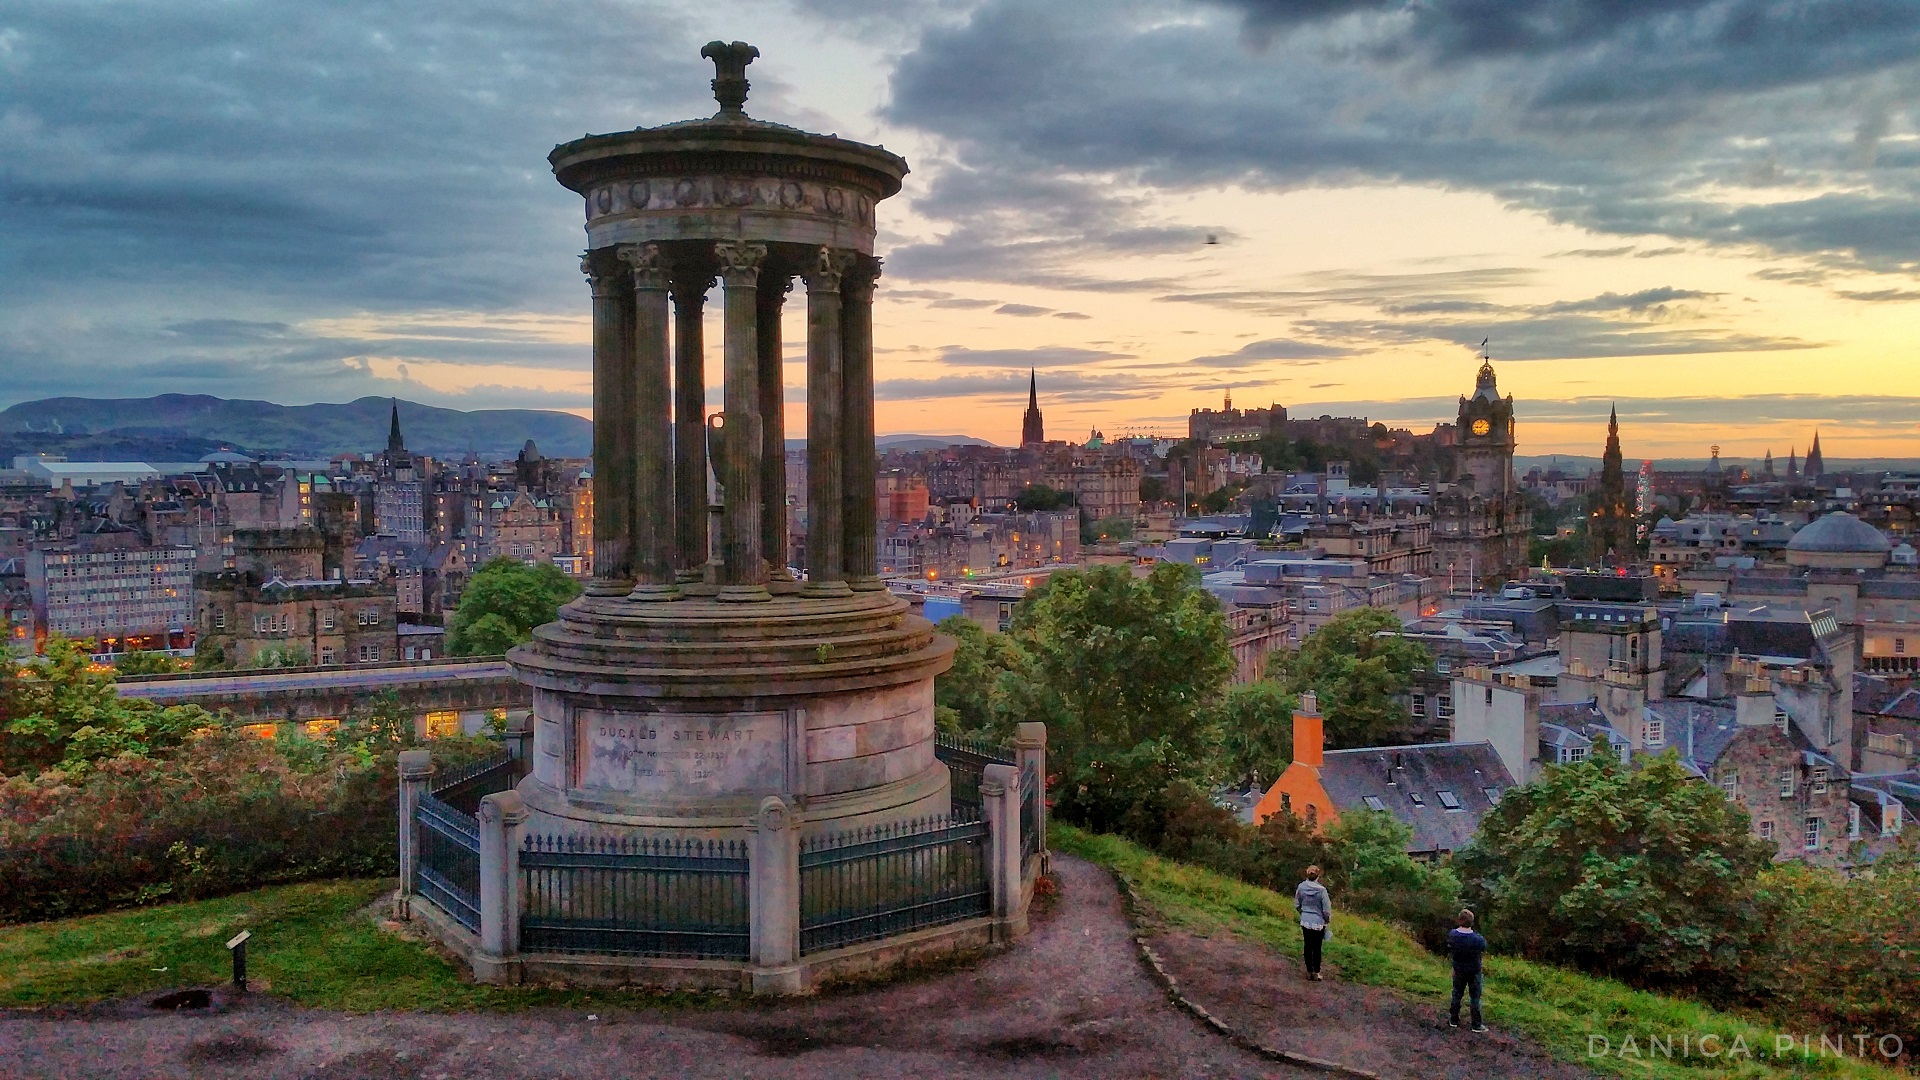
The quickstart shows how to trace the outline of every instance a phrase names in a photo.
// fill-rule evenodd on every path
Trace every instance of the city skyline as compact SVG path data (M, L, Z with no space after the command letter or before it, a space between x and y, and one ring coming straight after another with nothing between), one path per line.
M532 17L509 8L309 11L248 18L234 7L77 13L32 3L0 23L0 148L18 165L0 184L17 215L0 252L6 399L195 392L297 403L386 394L456 408L543 407L586 413L589 368L576 201L547 175L543 155L587 116L596 132L708 114L697 44L716 36L758 44L751 114L888 145L915 169L882 218L883 296L876 323L879 428L1015 442L1031 369L1053 438L1183 429L1190 408L1279 402L1296 415L1359 415L1424 432L1470 391L1483 337L1516 404L1520 455L1597 455L1615 403L1628 458L1784 457L1820 430L1828 458L1920 458L1920 398L1909 396L1920 320L1920 136L1907 106L1920 79L1920 16L1898 4L1685 3L1659 11L1522 3L1489 20L1480 5L1061 4L986 3L865 6L840 19L824 5L718 5L695 20L650 4L607 4ZM789 323L790 362L805 335Z

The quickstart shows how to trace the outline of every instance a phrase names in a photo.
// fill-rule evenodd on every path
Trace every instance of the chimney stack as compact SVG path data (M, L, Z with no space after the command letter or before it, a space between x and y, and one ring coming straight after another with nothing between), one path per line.
M1303 696L1293 718L1294 763L1317 769L1322 766L1324 746L1323 719L1318 707L1316 694L1310 690Z

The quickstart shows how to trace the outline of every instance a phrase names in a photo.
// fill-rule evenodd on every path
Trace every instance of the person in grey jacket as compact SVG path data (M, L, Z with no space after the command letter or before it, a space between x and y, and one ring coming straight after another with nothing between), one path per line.
M1309 980L1321 981L1322 946L1331 923L1331 904L1329 891L1319 880L1322 870L1316 865L1307 867L1304 880L1296 887L1295 902L1303 935L1305 969Z

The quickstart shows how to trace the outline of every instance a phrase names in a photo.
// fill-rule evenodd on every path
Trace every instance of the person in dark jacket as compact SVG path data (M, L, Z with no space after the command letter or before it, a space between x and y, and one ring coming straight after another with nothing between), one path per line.
M1316 865L1306 868L1304 880L1297 885L1295 902L1303 935L1303 957L1308 980L1321 981L1322 947L1331 925L1331 907L1329 891L1320 881L1321 869Z
M1457 917L1457 925L1448 935L1447 942L1452 964L1453 986L1450 1008L1449 1028L1459 1027L1461 1001L1464 993L1470 995L1472 1031L1486 1033L1482 1012L1482 992L1483 988L1482 957L1487 948L1487 939L1473 929L1476 915L1470 910L1462 910Z

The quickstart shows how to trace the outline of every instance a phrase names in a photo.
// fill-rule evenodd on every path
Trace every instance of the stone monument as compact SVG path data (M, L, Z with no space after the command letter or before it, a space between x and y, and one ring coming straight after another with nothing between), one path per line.
M714 117L582 138L556 147L548 158L558 181L584 199L588 246L581 265L592 290L594 569L585 593L508 657L517 678L533 687L532 771L519 785L531 832L745 838L767 797L779 796L805 836L949 811L949 769L935 757L933 678L951 666L953 647L877 577L871 306L881 261L873 255L876 204L899 191L907 162L882 148L749 118L744 111L753 46L715 41L702 50L716 65ZM807 538L801 572L789 569L780 314L797 277L806 299ZM718 283L723 307L723 407L707 416L702 308Z

